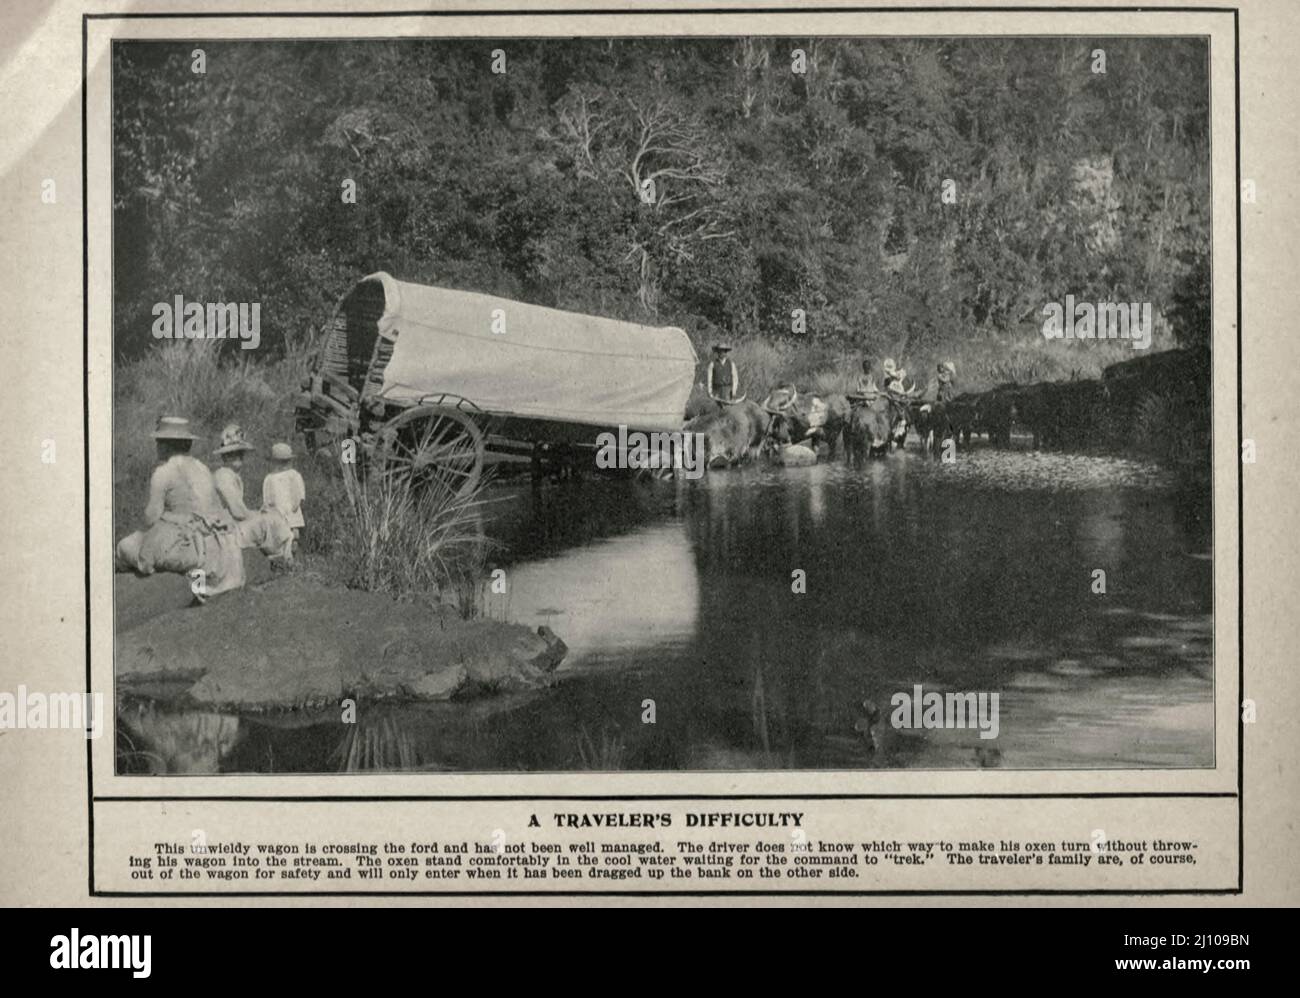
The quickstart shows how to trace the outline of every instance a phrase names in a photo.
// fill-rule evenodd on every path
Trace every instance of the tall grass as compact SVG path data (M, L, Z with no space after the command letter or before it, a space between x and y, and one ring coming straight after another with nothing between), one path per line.
M1010 382L1024 385L1042 381L1101 378L1105 367L1149 353L1171 349L1177 345L1167 324L1157 321L1149 350L1137 351L1128 340L1047 340L1042 335L1040 326L1031 324L995 335L983 335L951 341L946 348L921 353L915 360L918 364L916 370L928 378L941 360L953 360L957 365L960 390L980 391Z
M421 754L410 729L388 714L379 713L373 718L358 719L360 723L346 724L343 738L330 754L327 761L336 765L339 772L363 772L388 770L409 771L421 765Z
M803 342L791 340L767 340L755 337L739 341L735 346L734 357L738 367L742 388L752 398L759 400L778 384L793 382L799 389L812 390L814 380L830 372L835 372L845 363L843 349L814 342Z
M893 357L918 387L924 387L934 375L939 362L952 361L957 366L958 391L981 391L1010 382L1021 384L1077 378L1099 378L1106 366L1141 355L1128 341L1047 341L1036 327L1015 332L951 340L944 345L893 351ZM865 353L822 344L754 339L738 341L734 353L743 390L759 399L775 385L791 381L798 389L822 394L845 393L856 383ZM1167 329L1158 327L1149 351L1168 349L1176 345ZM878 371L886 354L876 350L870 353Z
M246 499L259 502L261 477L270 469L268 451L272 442L293 440L293 399L305 366L301 359L259 360L252 355L257 352L222 348L219 341L194 340L160 343L140 358L115 368L113 424L116 529L121 532L137 525L145 500L149 477L156 460L151 434L159 415L173 415L189 418L192 431L202 437L193 444L192 455L210 463L223 426L232 422L241 425L258 450L245 458Z
M477 590L473 582L482 576L488 543L482 527L483 483L466 496L457 496L444 489L414 487L407 478L373 473L361 478L350 465L344 465L342 479L343 504L333 512L331 557L347 586L404 599L448 599L458 606L463 616L472 616L473 607L459 605Z
M585 725L581 725L576 738L577 748L581 766L584 770L605 772L620 771L624 769L627 752L626 740L618 730L611 731L603 727L599 733L599 742L592 738Z
M825 393L846 391L859 371L860 360L838 348L816 343L748 337L734 343L732 358L738 369L741 394L760 403L774 386L792 381L800 390ZM688 417L711 410L703 377L692 391L687 407ZM700 351L704 359L701 369L702 375L709 358L707 351Z
M1047 341L1037 327L1029 326L1017 331L949 339L945 344L905 350L900 345L891 351L869 351L878 373L884 357L891 356L908 371L908 379L923 389L943 360L956 363L958 391L981 391L1010 382L1019 384L1096 377L1109 365L1138 355L1128 341ZM760 402L775 385L792 382L800 391L824 395L849 392L857 381L866 351L855 351L849 346L788 338L770 339L755 336L736 340L731 355L738 369L741 392ZM688 416L711 410L701 377L688 402ZM1157 351L1175 346L1167 329L1158 325L1151 349ZM708 346L701 344L699 351L705 367L708 357Z

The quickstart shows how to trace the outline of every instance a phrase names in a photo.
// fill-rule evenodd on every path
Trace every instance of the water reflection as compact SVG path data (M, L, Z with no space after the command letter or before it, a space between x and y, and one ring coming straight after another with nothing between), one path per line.
M172 773L214 773L223 771L227 760L243 734L239 718L207 711L176 711L162 710L144 703L132 703L119 711L117 731L117 749L123 772L156 775Z
M661 645L683 644L694 636L699 599L697 578L683 523L672 522L648 525L624 535L600 539L558 555L515 565L510 571L506 594L489 594L488 615L534 627L545 623L562 636L570 650L563 668L572 670L605 655L638 651L649 652Z
M566 482L537 491L500 489L488 530L502 542L500 564L508 567L509 593L492 597L491 616L554 628L572 648L554 689L463 704L368 706L356 728L341 735L336 717L222 719L228 730L182 713L135 726L144 750L166 757L165 771L209 767L240 771L880 768L1000 766L1005 768L1196 767L1213 765L1210 521L1207 485L1170 481L1152 466L1105 458L972 450L952 466L910 452L854 470L838 464L798 469L751 468L712 475L699 483ZM898 731L888 723L891 696L919 684L933 691L998 692L1001 734L992 746L972 731ZM642 723L646 700L654 700L655 724ZM1094 592L1096 569L1105 571L1105 593Z

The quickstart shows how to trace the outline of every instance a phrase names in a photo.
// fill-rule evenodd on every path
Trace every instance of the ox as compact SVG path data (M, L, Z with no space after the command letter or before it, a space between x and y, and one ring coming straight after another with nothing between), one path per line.
M881 397L872 402L854 405L850 412L848 424L844 431L845 448L848 461L859 466L870 456L880 457L887 453L891 442L891 407L887 400Z
M685 430L692 433L702 433L705 440L706 460L708 468L719 468L733 466L746 462L756 454L767 433L770 419L765 409L751 400L743 399L734 403L726 404L697 416L686 423Z
M916 409L914 422L923 450L928 453L932 451L936 442L941 446L947 441L955 438L956 434L950 415L948 402L927 402Z
M847 397L839 394L801 396L791 387L783 387L771 391L762 406L771 416L767 434L774 442L782 445L791 443L802 444L816 452L819 442L827 444L827 458L835 458L840 439L849 417L849 405Z

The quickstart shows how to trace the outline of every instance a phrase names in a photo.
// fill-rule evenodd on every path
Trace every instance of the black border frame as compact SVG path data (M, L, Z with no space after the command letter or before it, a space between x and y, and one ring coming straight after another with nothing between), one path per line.
M928 794L614 795L488 795L466 796L378 795L301 796L245 795L217 796L95 796L93 779L93 743L86 739L88 896L109 898L346 897L376 898L609 897L950 897L1219 896L1244 894L1244 719L1237 710L1237 791L1189 792ZM154 802L165 803L426 803L551 801L828 800L976 799L1114 799L1118 798L1236 798L1238 815L1238 867L1236 888L1105 889L797 890L643 890L229 891L107 891L95 887L95 804L100 803ZM686 7L445 10L194 12L81 13L81 131L83 407L84 545L86 696L92 689L89 335L89 243L87 125L88 28L91 20L287 18L505 17L675 14L707 15L785 13L869 14L874 13L1156 13L1231 14L1233 21L1236 265L1237 453L1244 439L1242 297L1242 265L1240 7L1227 6L1027 6L914 6ZM1237 460L1238 601L1238 691L1245 692L1244 468Z

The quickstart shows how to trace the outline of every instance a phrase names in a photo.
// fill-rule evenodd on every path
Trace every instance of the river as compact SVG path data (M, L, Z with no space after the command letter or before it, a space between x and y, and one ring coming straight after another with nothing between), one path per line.
M1109 457L973 448L948 465L911 450L854 470L837 461L797 470L755 466L711 474L699 482L584 481L495 487L488 516L508 592L489 596L485 612L495 618L552 627L571 647L551 689L463 704L368 706L341 737L337 718L157 715L186 752L169 770L317 772L382 768L469 771L1043 768L1209 767L1213 765L1212 563L1208 486L1180 484L1152 465ZM997 738L981 738L978 728L904 728L891 723L896 695L922 692L997 694Z

